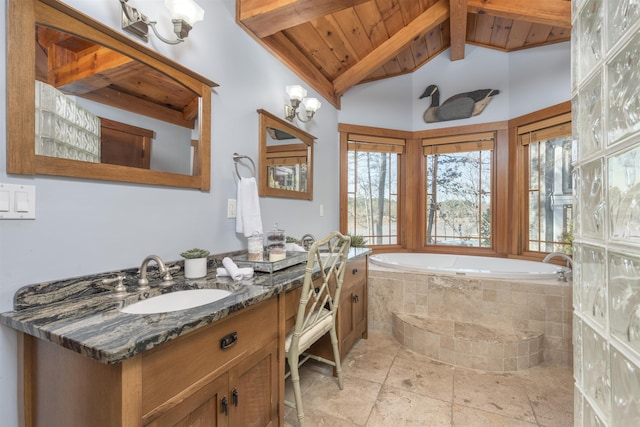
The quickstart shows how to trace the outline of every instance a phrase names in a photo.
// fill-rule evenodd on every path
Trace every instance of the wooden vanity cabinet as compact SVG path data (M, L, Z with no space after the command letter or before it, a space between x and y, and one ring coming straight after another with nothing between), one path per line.
M340 345L339 346L341 358L343 359L356 341L360 338L367 338L368 329L367 326L367 291L368 257L364 256L353 260L348 263L346 268L340 300L340 306L338 314L338 328L337 332Z
M278 310L277 297L254 305L205 327L113 365L104 364L51 343L24 334L25 425L54 427L119 426L254 426L258 427L279 425L278 400L280 385L278 361Z

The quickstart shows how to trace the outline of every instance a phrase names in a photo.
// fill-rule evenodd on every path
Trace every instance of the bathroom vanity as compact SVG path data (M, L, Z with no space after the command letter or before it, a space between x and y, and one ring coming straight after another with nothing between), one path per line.
M135 292L135 270L129 271L127 295L118 297L102 285L102 279L114 273L30 286L19 290L14 301L15 311L0 314L0 322L19 331L20 351L19 364L20 392L25 426L184 426L195 425L218 426L274 426L283 424L284 376L284 338L293 319L297 305L296 292L302 284L305 265L301 264L272 274L260 274L240 282L215 277L214 267L206 278L194 280L184 279L181 272L174 274L175 284L164 289L154 286L148 292ZM366 268L368 249L351 249L340 303L339 318L340 351L343 358L357 336L366 336L366 309L362 318L360 306L366 307ZM228 289L232 295L215 302L186 310L152 314L129 314L121 311L123 307L152 296L183 289ZM324 351L321 342L315 351Z

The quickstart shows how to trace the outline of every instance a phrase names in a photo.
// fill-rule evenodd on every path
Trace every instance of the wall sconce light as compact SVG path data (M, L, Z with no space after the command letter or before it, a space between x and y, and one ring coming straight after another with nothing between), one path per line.
M285 105L285 118L292 122L296 116L301 122L309 122L313 117L315 113L321 106L321 104L319 100L315 98L305 98L307 91L301 85L292 85L290 86L286 86L286 91L290 99L291 105ZM305 112L304 119L297 110L302 102Z
M194 0L164 0L164 4L171 13L174 29L177 39L173 40L168 39L159 34L156 28L157 21L150 21L148 17L127 4L128 0L119 0L122 8L122 28L147 42L149 38L148 33L148 27L150 26L158 39L168 44L177 44L183 42L189 33L195 23L202 20L204 15L204 11Z

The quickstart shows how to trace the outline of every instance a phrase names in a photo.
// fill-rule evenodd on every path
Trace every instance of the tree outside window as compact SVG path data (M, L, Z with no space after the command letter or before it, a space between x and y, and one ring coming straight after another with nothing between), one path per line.
M349 140L347 160L348 164L347 193L347 221L349 234L362 236L368 245L395 245L399 243L398 232L398 197L399 193L398 176L399 159L404 146L398 143L394 144L368 143L364 141L357 141Z
M426 245L466 246L488 248L492 246L491 220L492 216L492 185L493 139L483 141L436 145L427 145L433 141L423 140L426 168L426 232L425 241Z

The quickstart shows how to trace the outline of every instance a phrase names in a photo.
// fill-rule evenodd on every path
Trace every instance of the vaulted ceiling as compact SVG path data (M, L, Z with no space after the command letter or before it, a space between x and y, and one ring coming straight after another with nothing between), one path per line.
M237 23L319 93L339 109L341 95L354 85L412 72L450 47L449 55L452 61L464 59L466 43L508 52L570 40L571 28L571 0L236 0L236 17Z

